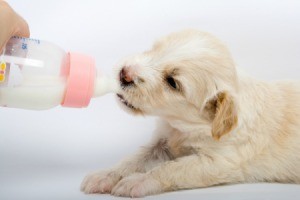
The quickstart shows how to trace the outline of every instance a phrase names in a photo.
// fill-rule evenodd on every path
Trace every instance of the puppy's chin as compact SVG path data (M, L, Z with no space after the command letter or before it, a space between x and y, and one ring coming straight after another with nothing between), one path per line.
M124 97L123 95L119 94L116 95L118 104L120 105L122 109L131 114L138 115L142 115L144 114L142 110L129 103Z

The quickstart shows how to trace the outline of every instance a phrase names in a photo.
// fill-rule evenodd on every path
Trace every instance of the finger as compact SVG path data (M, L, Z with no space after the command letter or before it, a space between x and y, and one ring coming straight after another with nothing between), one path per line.
M3 52L3 49L5 45L10 38L10 34L11 35L9 32L5 31L4 31L0 33L0 56Z
M24 19L20 17L20 19L18 23L15 31L13 35L16 36L22 37L26 37L26 38L30 37L30 32L29 27L27 23Z

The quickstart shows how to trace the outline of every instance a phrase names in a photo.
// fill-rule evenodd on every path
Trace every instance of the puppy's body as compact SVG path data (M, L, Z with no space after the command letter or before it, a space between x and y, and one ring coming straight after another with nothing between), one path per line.
M239 159L244 160L241 167L245 169L245 173L246 181L275 181L288 183L289 182L299 183L300 179L300 156L296 152L300 150L300 134L299 130L300 124L300 105L299 101L300 93L300 82L286 81L267 83L249 79L240 79L241 86L238 99L240 108L239 113L239 126L236 130L236 141L232 145L240 144L240 148L239 153L243 156Z
M155 44L151 50L126 60L121 65L120 79L122 88L119 95L127 110L134 113L160 116L159 124L155 136L149 145L143 148L134 156L125 160L111 170L96 172L87 176L82 184L82 190L88 193L111 193L115 195L138 197L172 190L204 187L227 183L252 182L263 182L300 183L300 82L293 81L265 82L237 74L229 52L217 39L206 33L195 31L183 31L164 38Z

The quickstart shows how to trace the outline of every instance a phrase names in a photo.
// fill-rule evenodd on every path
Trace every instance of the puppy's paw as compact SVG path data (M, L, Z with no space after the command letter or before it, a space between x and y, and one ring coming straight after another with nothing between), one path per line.
M136 174L138 173L134 174L124 178L120 181L118 183L112 190L111 194L116 196L133 197L131 198L143 197L148 195L157 194L162 192L162 187L161 183L145 174Z
M94 193L110 193L112 189L117 183L121 178L121 177L117 172L111 171L98 171L100 172L95 172L87 175L84 179L81 185L81 191L87 194Z

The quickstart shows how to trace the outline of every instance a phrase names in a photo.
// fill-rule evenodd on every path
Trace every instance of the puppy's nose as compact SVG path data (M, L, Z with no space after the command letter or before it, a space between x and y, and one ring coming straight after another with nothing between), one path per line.
M128 86L134 83L133 78L133 77L125 67L124 66L120 72L120 81L123 87L124 86Z

